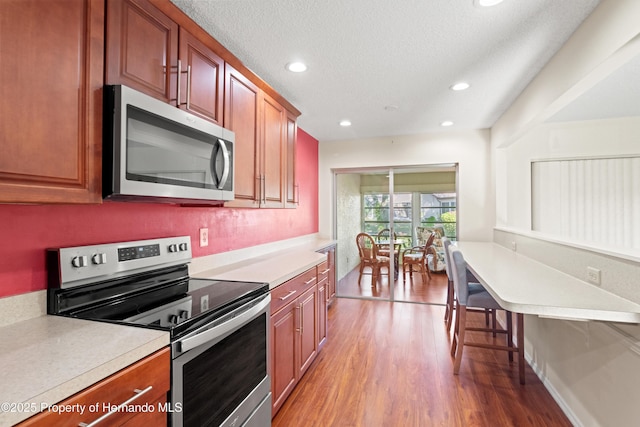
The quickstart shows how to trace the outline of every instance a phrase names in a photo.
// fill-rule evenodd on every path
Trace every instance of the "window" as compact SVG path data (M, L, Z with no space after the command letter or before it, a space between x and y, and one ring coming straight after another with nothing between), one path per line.
M452 240L456 240L456 193L420 193L420 225L430 227L440 224L444 227L445 235Z
M456 236L456 210L455 193L434 194L413 192L415 193L394 193L393 219L395 232L398 238L404 240L403 247L410 247L414 245L414 228L419 224L430 227L439 224L444 226L446 236L455 240ZM389 193L364 193L363 198L363 210L362 215L363 231L375 237L382 229L389 228L390 212Z

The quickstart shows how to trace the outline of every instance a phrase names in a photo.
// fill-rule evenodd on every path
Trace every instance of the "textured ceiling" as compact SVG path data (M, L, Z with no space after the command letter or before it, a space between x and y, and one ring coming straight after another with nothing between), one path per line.
M171 0L243 62L302 112L298 122L300 127L321 141L418 134L444 130L439 124L446 119L455 122L447 131L490 128L531 80L598 4L600 0L507 0L493 8L479 8L470 0ZM309 65L305 73L295 74L285 70L285 63L300 59ZM461 80L469 82L472 88L462 92L452 92L448 87ZM337 125L341 119L348 119L354 124L347 129ZM392 111L385 110L390 105L398 107Z

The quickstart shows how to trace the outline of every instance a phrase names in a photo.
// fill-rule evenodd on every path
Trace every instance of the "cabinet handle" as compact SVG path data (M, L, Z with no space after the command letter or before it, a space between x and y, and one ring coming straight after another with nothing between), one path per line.
M186 109L190 111L190 103L191 83L191 65L187 65L187 84L186 105Z
M302 333L302 305L300 302L296 308L297 311L298 309L299 326L296 330L296 332Z
M262 175L262 203L265 204L266 204L266 175Z
M309 280L305 282L305 285L307 285L311 283L316 280L317 277L315 276Z
M177 92L176 107L180 107L180 99L181 73L182 75L181 68L181 60L178 60L177 65Z
M177 92L176 107L180 107L182 105L186 105L186 110L190 109L190 103L191 81L191 65L188 65L186 71L182 71L181 64L181 60L178 60L177 67ZM187 74L187 86L186 103L181 103L181 76L184 72Z
M79 427L92 427L98 424L117 412L119 412L121 409L137 399L141 396L150 391L154 386L149 386L143 390L138 389L134 389L135 395L119 405L114 409L103 415L92 422L88 424L83 422L78 424Z
M289 298L297 292L296 290L292 290L286 295L278 298L282 301L284 301Z
M331 269L326 269L319 274L325 274L329 272L330 270Z
M303 332L304 324L303 322L304 320L303 311L303 302L301 302L299 306L300 328L300 333L302 336Z

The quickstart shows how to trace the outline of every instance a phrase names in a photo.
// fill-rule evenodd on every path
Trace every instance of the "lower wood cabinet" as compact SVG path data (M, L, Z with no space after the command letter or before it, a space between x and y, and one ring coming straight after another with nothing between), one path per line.
M327 255L327 262L319 265L319 280L320 280L326 277L327 281L326 299L328 305L331 305L336 295L336 271L335 266L336 250L336 246L332 245L317 252L323 253Z
M326 341L326 299L324 295L326 291L325 284L318 284L318 268L314 267L286 282L272 290L270 343L271 361L270 373L272 384L272 416L274 416L317 356L319 346Z
M62 414L52 411L42 412L17 425L21 427L78 426L82 423L89 424L113 411L111 415L103 419L102 423L107 426L167 426L167 396L170 386L170 351L167 347L120 371L94 385L59 403L57 405L74 405L78 408L85 408L84 413L78 410L73 410ZM127 410L135 405L141 411L116 410L117 406L127 402Z

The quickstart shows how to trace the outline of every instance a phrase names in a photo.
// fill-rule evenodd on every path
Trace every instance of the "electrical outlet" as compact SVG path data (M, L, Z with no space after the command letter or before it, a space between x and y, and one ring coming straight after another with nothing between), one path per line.
M204 247L208 246L208 240L209 242L208 235L208 228L202 228L198 231L200 231L200 247Z
M587 277L589 282L598 285L600 285L601 277L601 271L598 269L591 267L587 267Z
M517 249L517 245L515 241L511 241L511 249L514 251L518 250Z

